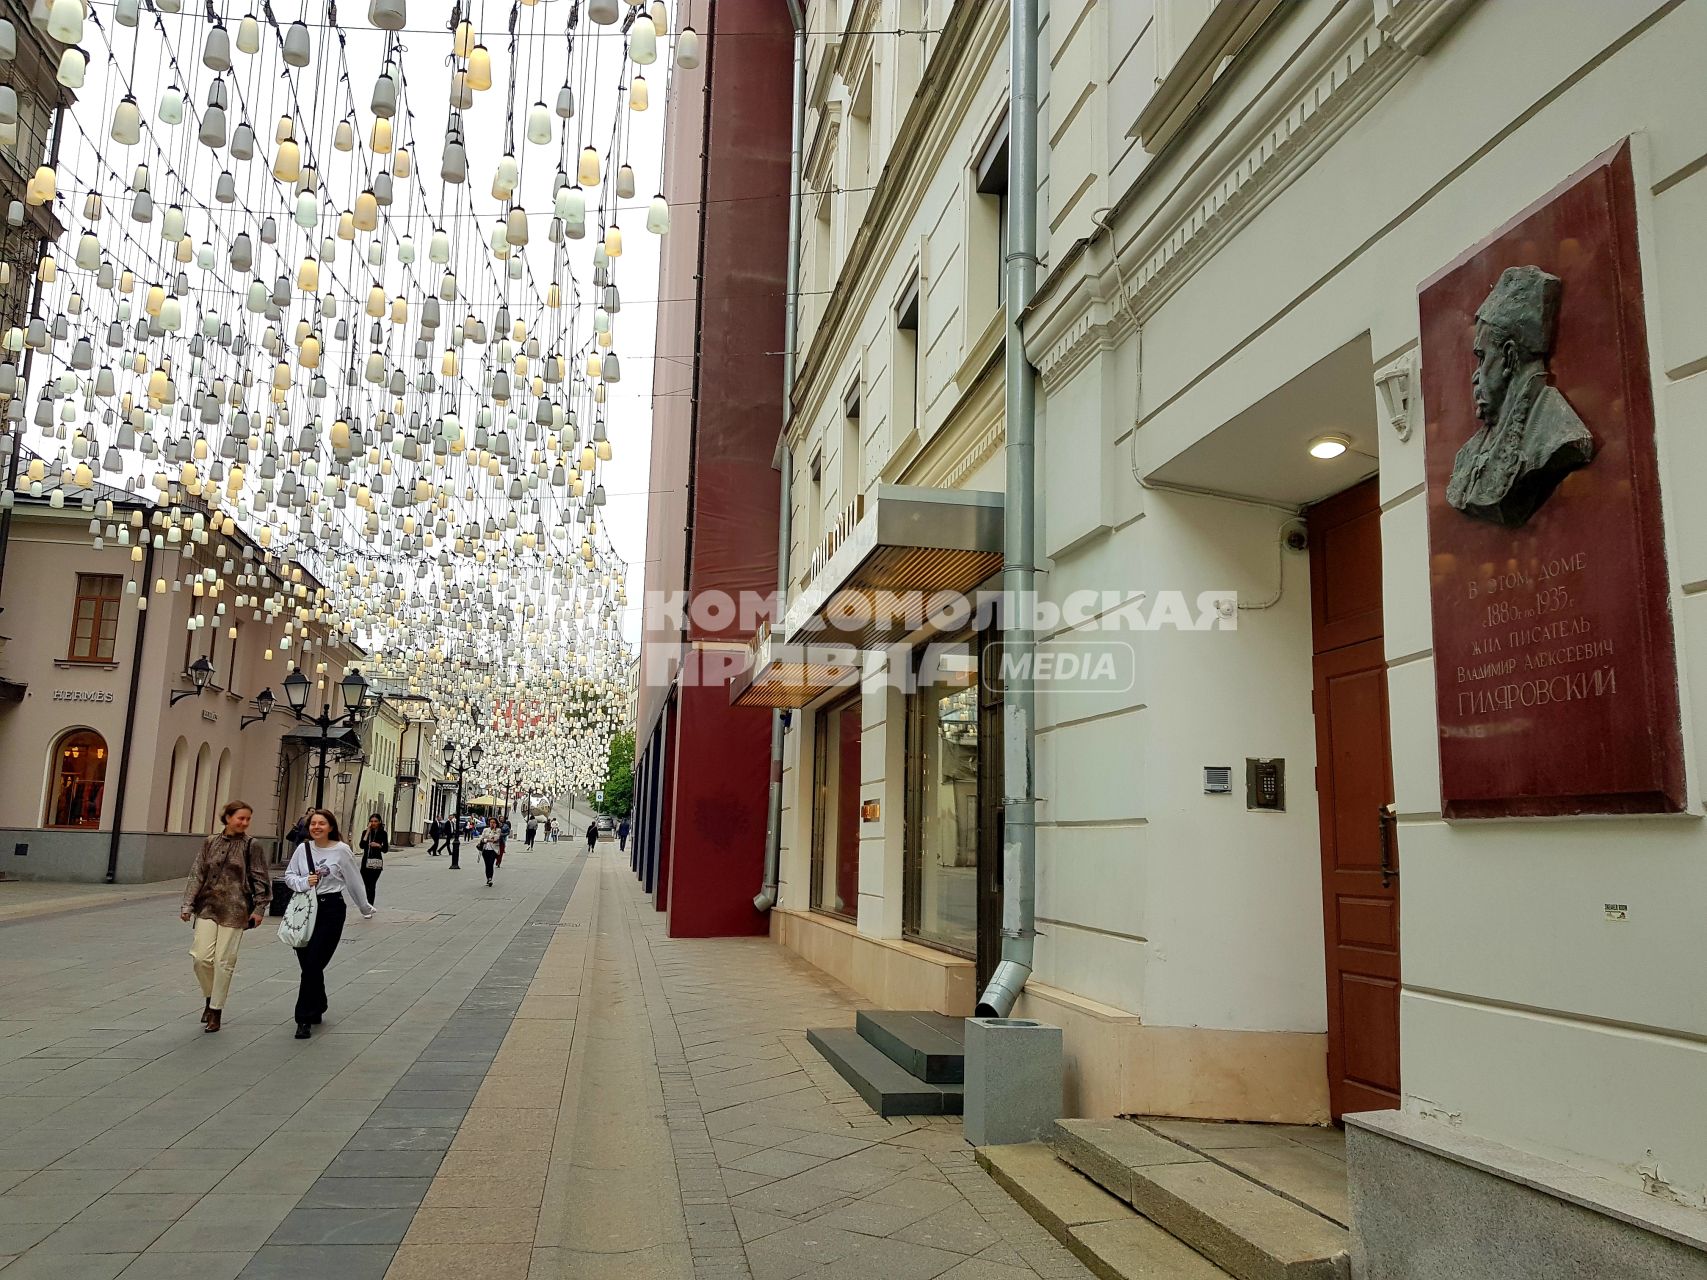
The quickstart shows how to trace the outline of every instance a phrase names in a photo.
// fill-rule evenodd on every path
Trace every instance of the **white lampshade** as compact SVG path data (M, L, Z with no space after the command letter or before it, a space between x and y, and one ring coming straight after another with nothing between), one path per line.
M636 74L631 81L628 100L628 104L631 111L640 112L647 110L649 106L649 88L644 76Z
M649 206L646 224L648 231L658 235L668 234L670 220L669 207L664 197L661 193L654 196Z
M694 69L700 65L701 57L700 38L693 27L685 27L677 37L675 48L675 64L682 69Z
M183 100L181 91L175 86L171 86L163 93L158 106L157 116L162 123L175 126L183 121Z
M540 101L535 103L529 110L527 118L526 135L528 142L537 145L547 145L551 143L553 136L551 113L544 103Z
M632 199L636 193L635 175L631 166L625 163L619 167L616 182L616 193L619 199Z
M85 82L87 65L86 56L81 48L70 46L62 52L56 72L56 80L60 85L73 90L83 87Z
M583 149L579 157L577 178L580 186L590 187L599 185L601 177L600 159L597 150L590 146Z
M82 40L84 25L84 6L81 0L53 0L48 9L46 31L51 38L63 44L76 44Z
M655 62L657 54L657 29L651 17L647 14L643 14L633 22L629 32L628 51L630 60L638 65L649 65Z

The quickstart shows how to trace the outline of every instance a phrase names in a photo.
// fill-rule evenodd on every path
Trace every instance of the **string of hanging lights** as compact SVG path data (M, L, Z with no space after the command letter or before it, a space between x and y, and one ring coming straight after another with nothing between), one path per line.
M75 93L57 152L36 169L8 224L23 225L26 204L46 208L65 230L35 264L35 314L0 337L0 395L8 398L0 508L22 494L88 509L95 542L131 547L135 607L170 588L194 593L191 628L264 623L279 676L313 662L317 635L360 647L373 676L433 702L449 736L486 742L475 786L520 784L535 795L592 790L602 781L608 738L625 721L631 652L619 625L629 575L604 526L605 472L625 434L610 397L624 375L618 342L624 231L667 235L671 209L661 195L642 202L632 143L663 63L695 67L703 48L691 27L672 34L665 0L454 3L443 27L411 26L407 0L368 0L365 25L345 21L331 4L317 20L205 0L199 11L176 0L32 0L29 19L61 48L56 78ZM0 89L0 131L18 128L16 95ZM140 581L144 550L166 551L154 583Z

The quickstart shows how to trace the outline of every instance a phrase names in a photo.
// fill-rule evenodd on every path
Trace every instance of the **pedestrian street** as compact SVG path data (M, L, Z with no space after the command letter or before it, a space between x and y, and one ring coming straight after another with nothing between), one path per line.
M234 1277L483 1278L752 1276L767 1280L846 1275L1002 1280L1089 1274L976 1166L955 1117L880 1120L804 1042L807 1025L853 1021L853 994L767 940L668 940L611 839L589 859L580 840L511 846L490 891L465 849L461 872L417 848L389 858L371 923L352 914L326 978L331 1007L310 1041L292 1038L297 967L270 920L246 936L220 1033L205 1034L176 895L43 895L0 883L0 956L9 980L0 1020L0 1267L7 1280L230 1280Z

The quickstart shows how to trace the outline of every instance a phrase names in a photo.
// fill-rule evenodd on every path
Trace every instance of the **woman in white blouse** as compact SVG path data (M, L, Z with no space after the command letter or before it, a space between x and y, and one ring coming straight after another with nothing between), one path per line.
M335 816L328 810L314 809L308 819L309 839L298 846L285 870L285 880L293 891L319 894L313 932L307 944L295 950L302 972L295 1009L296 1039L309 1039L312 1025L320 1023L328 1005L324 977L325 970L340 940L346 916L344 896L349 895L365 918L371 919L376 912L368 899L350 847L342 841Z

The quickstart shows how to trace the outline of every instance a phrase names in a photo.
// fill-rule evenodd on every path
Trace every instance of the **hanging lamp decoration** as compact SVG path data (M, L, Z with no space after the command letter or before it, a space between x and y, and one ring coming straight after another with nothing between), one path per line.
M33 0L32 17L53 41L54 79L77 95L60 157L22 156L28 180L6 219L21 228L32 206L51 209L64 238L6 272L34 277L40 314L0 335L0 380L22 465L0 508L25 500L86 510L93 546L125 549L126 597L139 611L168 594L190 601L190 633L261 628L271 683L299 710L339 696L342 644L367 649L363 698L417 696L446 709L447 730L484 744L475 783L511 795L591 791L603 780L609 737L624 721L632 650L621 631L630 567L615 553L601 514L622 490L605 482L625 409L616 327L623 306L612 275L624 253L620 208L652 174L635 172L635 132L653 128L646 75L670 30L666 4L587 0L582 9L518 0L492 30L460 8L437 34L411 29L406 0L368 0L365 28L327 15L322 39L301 19L281 26L270 11L111 0L111 24L79 0ZM449 107L435 122L410 85L450 61ZM0 84L0 134L16 149L21 123L17 87ZM518 120L495 85L541 87ZM427 131L442 132L439 172L416 170ZM676 66L696 65L699 38L686 29L673 39ZM647 230L667 233L669 208L660 195L646 209ZM627 92L580 99L582 73ZM16 30L0 22L0 59L16 57ZM139 577L149 547L159 552L152 581ZM599 234L588 235L589 191Z

